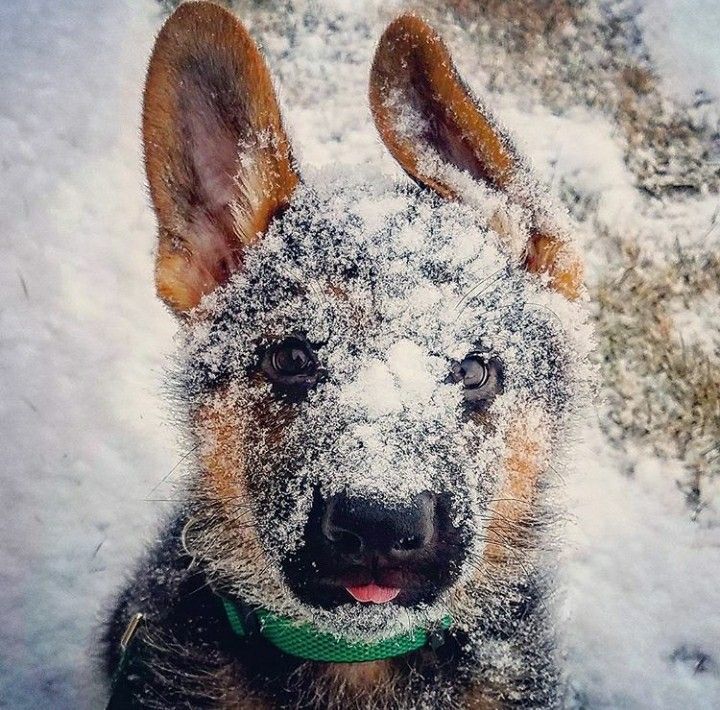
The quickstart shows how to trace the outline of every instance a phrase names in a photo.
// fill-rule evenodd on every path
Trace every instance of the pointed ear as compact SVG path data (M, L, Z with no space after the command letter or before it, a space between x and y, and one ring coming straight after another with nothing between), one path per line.
M509 138L471 93L458 74L446 47L435 31L418 16L411 13L402 15L388 26L380 39L371 70L369 93L371 109L380 137L404 170L418 183L449 199L461 198L460 190L454 185L452 173L460 171L498 191L505 192L510 199L533 211L516 180L526 168ZM548 274L551 287L574 299L581 289L582 267L579 259L562 238L544 234L538 230L527 245L524 264L530 271Z
M144 94L143 129L146 172L159 226L159 239L155 276L158 295L177 313L182 314L196 306L203 296L223 284L242 263L244 250L266 231L274 215L287 205L299 178L293 166L290 144L283 127L269 72L260 52L240 22L229 11L209 2L188 2L179 6L160 31L151 57Z

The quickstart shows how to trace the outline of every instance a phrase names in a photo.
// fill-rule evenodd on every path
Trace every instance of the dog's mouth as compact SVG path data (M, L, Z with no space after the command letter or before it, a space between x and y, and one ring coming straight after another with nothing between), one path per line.
M285 579L291 591L301 602L317 608L330 609L353 603L359 607L390 604L406 607L431 604L458 579L468 548L468 533L452 525L449 504L442 497L423 493L411 504L400 510L341 496L329 501L319 500L308 520L302 545L283 560L282 566Z
M293 593L303 602L312 606L327 609L332 609L342 605L351 604L362 606L383 605L393 603L399 606L412 607L421 604L431 604L452 582L455 576L448 569L445 580L433 579L417 571L378 567L359 567L335 574L323 574L303 573L299 567L303 564L294 557L284 565L285 578Z

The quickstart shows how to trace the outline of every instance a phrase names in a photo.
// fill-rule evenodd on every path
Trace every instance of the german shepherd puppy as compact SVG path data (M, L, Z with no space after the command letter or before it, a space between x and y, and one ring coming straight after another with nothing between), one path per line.
M370 75L369 102L380 138L411 180L395 182L366 166L350 176L325 170L300 177L264 59L236 16L213 3L187 2L174 11L157 38L147 74L143 120L146 170L159 228L155 277L158 294L179 318L181 343L172 383L195 456L182 505L121 596L106 632L106 662L113 708L450 708L551 707L561 703L561 676L548 604L547 490L585 389L586 332L581 308L581 265L570 240L570 225L537 183L513 144L458 76L444 43L420 17L407 13L389 24L379 42Z

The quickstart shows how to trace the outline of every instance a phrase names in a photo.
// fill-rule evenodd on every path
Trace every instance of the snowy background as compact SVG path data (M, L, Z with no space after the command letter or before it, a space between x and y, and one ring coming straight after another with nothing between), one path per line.
M154 296L152 280L154 221L145 192L140 150L139 111L145 64L163 13L153 0L4 0L0 5L0 164L3 192L0 208L0 426L2 451L0 573L0 707L94 708L102 705L102 691L93 675L92 637L120 582L149 538L182 470L181 455L160 394L163 361L172 348L174 321ZM704 479L699 505L690 506L684 490L688 463L671 451L661 458L646 439L623 438L603 424L604 404L597 421L589 423L563 494L568 513L561 583L566 592L562 621L578 704L588 708L720 708L720 519L715 479ZM717 194L712 151L702 152L690 174L693 190L662 191L631 160L638 155L617 115L589 99L559 109L541 93L523 90L502 52L494 65L484 59L494 48L478 44L484 27L471 24L447 37L462 73L515 134L520 145L573 211L588 258L590 288L613 276L617 235L630 235L645 256L685 247L715 251L720 243ZM377 19L373 2L323 2L328 13L344 19L332 28L271 13L242 14L263 42L278 80L290 130L302 164L381 162L389 172L396 169L379 148L363 98L376 29L401 6L385 1ZM716 100L720 97L720 5L714 0L618 2L596 4L598 23L616 9L644 38L631 44L655 73L651 93L664 109L689 110L699 146L717 120ZM711 294L681 314L687 330L717 357L720 301Z

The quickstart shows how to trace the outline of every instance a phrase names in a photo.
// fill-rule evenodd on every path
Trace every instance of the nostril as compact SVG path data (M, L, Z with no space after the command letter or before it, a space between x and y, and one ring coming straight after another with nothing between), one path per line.
M361 535L355 532L343 523L342 512L342 499L335 496L328 501L321 523L322 532L324 536L333 546L337 552L347 555L356 555L364 550L364 541Z
M339 552L346 554L357 554L361 552L363 548L363 541L361 537L349 531L335 528L327 538L335 545Z

